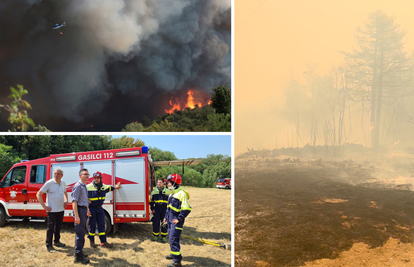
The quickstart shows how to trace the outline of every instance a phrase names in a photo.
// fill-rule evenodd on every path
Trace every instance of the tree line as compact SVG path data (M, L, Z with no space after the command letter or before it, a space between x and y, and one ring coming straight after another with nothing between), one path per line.
M99 136L95 135L91 136L86 135L82 136L74 135L63 136L33 135L2 135L0 139L0 177L3 177L14 164L19 162L24 159L31 160L50 156L51 154L55 154L90 151L125 148L146 146L142 140L125 136L118 138L112 138L112 136ZM224 178L231 177L231 157L220 155L209 155L196 166L184 166L184 175L182 172L182 166L160 167L156 167L156 176L159 178L166 178L169 174L176 173L180 174L183 179L183 185L199 187L215 187L215 183L218 178ZM164 151L158 148L149 146L149 151L153 160L155 161L178 160L172 151Z

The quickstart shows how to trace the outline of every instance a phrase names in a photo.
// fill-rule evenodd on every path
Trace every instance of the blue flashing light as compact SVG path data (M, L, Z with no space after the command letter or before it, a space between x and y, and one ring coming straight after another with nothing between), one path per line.
M142 149L142 154L148 154L148 147L147 146L143 146Z
M20 163L24 162L28 162L30 160L24 159L20 161Z

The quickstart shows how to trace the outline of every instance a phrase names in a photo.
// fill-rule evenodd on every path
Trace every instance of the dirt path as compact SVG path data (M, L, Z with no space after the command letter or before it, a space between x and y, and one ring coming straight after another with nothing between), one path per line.
M414 192L405 190L396 190L386 186L358 185L349 180L338 179L341 175L337 167L311 166L309 164L273 165L266 168L242 168L236 164L235 219L235 266L242 266L334 266L414 266L414 250L411 244L414 238ZM349 168L348 177L362 183L372 178L368 170L361 168Z

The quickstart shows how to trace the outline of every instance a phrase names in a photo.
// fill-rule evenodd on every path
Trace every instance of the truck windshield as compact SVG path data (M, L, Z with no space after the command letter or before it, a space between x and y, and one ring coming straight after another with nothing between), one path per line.
M3 181L4 183L4 187L7 187L12 186L18 184L24 183L26 174L26 166L19 166L21 167L16 167L11 170L4 179Z

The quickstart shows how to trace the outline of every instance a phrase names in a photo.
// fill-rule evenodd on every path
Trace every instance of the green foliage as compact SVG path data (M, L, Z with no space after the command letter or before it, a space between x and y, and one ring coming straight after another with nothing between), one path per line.
M52 132L52 131L48 129L44 126L40 125L36 126L35 126L33 130L35 132Z
M155 147L149 147L149 151L154 162L155 161L165 161L174 160L178 160L174 153L169 151L164 151Z
M145 132L173 132L176 130L173 125L172 123L168 122L168 121L166 118L165 120L160 122L159 124L156 122L155 122L150 126L143 131Z
M206 117L208 117L208 130L212 132L231 132L231 115L229 114L217 113L219 114L210 114Z
M107 136L77 136L73 135L65 136L59 135L61 136L35 135L19 136L13 135L15 136L0 136L0 143L8 146L12 146L14 152L22 158L31 160L48 156L51 154L55 154L75 152L101 150L110 149L110 138Z
M116 138L111 140L110 147L110 149L126 148L139 147L145 146L145 144L142 140L138 139L135 140L134 138L125 136L120 137L122 138Z
M12 125L12 131L25 131L29 130L29 126L35 127L33 120L28 117L27 110L19 110L20 106L26 109L31 109L31 105L26 101L22 99L23 95L28 94L28 91L24 89L22 85L17 85L18 90L10 86L11 92L9 98L13 99L10 105L6 105L0 104L0 112L2 108L10 113L8 120Z
M224 85L213 88L214 94L213 92L212 98L212 102L211 106L216 110L216 113L231 114L231 94L230 89L229 89Z
M179 174L182 178L182 185L187 186L202 187L204 186L203 175L195 170L190 168L186 166L184 168L184 175L182 172L182 166L172 166L170 167L160 167L156 172L156 177L165 179L171 174L175 173Z
M145 127L147 127L151 125L151 121L148 117L144 115L141 119L141 124Z
M5 145L0 143L0 179L3 177L14 164L19 162L22 159L14 152L13 151L12 146L7 146Z
M133 123L127 124L124 129L120 130L123 132L141 132L145 129L144 128L143 124L134 122Z

